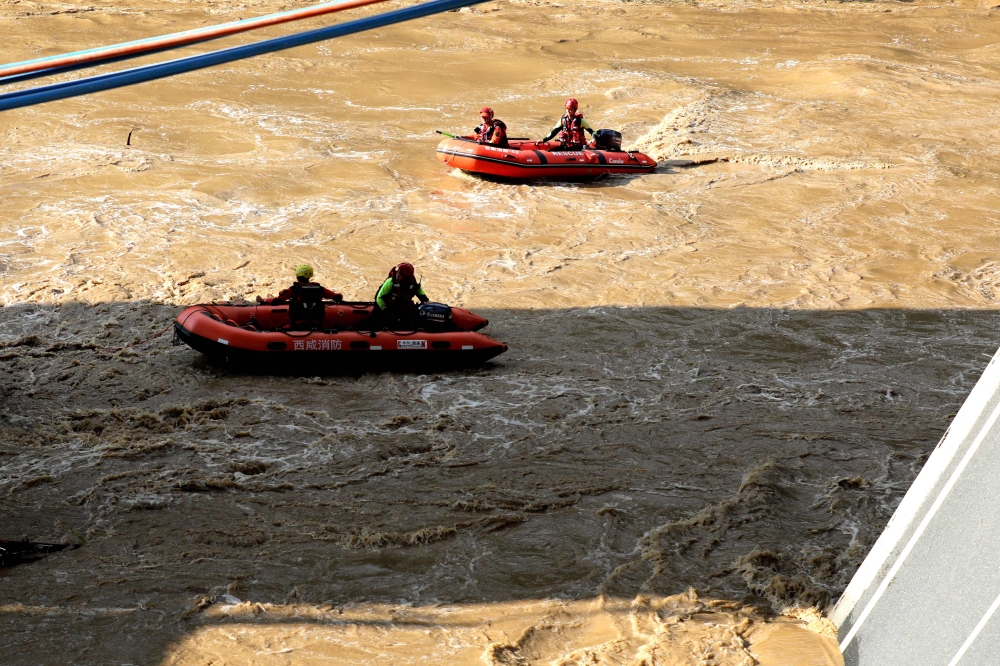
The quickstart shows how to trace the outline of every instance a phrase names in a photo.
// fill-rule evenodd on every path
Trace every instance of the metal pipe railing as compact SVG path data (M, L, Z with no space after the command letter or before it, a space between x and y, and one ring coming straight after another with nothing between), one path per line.
M24 107L127 86L206 68L242 59L357 33L481 3L488 0L434 0L429 2L336 25L222 50L62 83L48 85L0 95L0 111Z
M63 71L67 69L109 61L216 39L256 29L328 14L387 1L383 0L337 0L317 5L223 24L215 26L184 31L161 36L3 65L0 65L0 84L12 82L3 79L22 75L50 70Z

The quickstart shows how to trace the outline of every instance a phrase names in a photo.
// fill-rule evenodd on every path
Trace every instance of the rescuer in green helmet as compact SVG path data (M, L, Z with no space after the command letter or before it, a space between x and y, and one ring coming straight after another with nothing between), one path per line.
M262 299L258 297L258 302L266 304L291 304L297 301L301 301L302 295L302 287L320 287L323 298L339 302L343 300L342 294L324 287L310 280L314 275L314 269L306 263L295 267L296 282L289 287L281 291L276 297L268 299Z
M289 304L289 328L294 329L318 330L324 326L326 309L322 299L332 300L336 303L342 302L343 298L341 293L328 289L317 283L310 281L315 272L310 265L302 264L295 268L296 282L280 292L277 297L266 299L257 298L258 303L270 305Z

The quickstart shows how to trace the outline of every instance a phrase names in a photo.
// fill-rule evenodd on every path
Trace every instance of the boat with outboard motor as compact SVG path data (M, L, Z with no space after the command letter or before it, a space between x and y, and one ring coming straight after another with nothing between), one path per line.
M513 180L551 179L566 180L592 180L613 174L643 174L652 172L658 164L655 160L641 152L621 150L621 134L612 130L597 130L593 147L587 146L580 150L562 150L561 144L520 139L510 139L506 148L480 143L476 137L448 135L438 145L436 151L439 160L445 164L469 173Z
M200 304L185 308L174 321L175 339L214 359L223 361L232 367L252 371L265 368L314 369L354 371L373 369L403 370L418 367L430 370L479 366L507 350L506 345L478 332L488 324L488 320L466 310L437 303L425 303L414 309L413 321L407 324L408 330L367 330L366 323L372 316L374 304L365 302L323 302L322 320L308 325L292 322L288 305L239 303L235 304Z

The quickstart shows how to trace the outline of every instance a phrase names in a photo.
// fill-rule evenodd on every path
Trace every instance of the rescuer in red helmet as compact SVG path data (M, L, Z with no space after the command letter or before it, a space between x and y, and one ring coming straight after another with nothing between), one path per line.
M546 142L559 135L560 146L557 150L581 150L586 142L585 132L590 132L592 136L594 132L592 127L578 110L579 105L575 98L569 98L565 105L566 111L558 123L542 141Z
M483 107L480 112L482 124L473 131L478 137L479 143L492 145L500 147L508 147L508 141L507 137L506 126L501 120L494 118L494 112L492 108L488 107Z
M383 282L376 295L375 300L376 306L369 322L374 330L378 326L385 326L402 323L413 316L413 299L416 298L422 303L428 302L428 298L424 291L420 282L415 279L414 268L410 263L403 262L390 269L387 279Z

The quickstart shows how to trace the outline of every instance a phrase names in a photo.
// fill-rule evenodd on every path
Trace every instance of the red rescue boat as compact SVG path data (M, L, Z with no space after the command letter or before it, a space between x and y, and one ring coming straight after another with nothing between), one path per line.
M414 330L365 330L365 322L371 317L374 303L325 303L323 322L309 328L290 326L289 305L243 304L201 304L188 307L179 314L174 322L175 338L209 357L246 370L281 367L296 370L321 368L326 371L401 370L420 368L431 370L479 366L507 350L507 346L477 331L488 324L488 320L466 310L435 304L427 304L435 314L432 320L421 320Z
M438 159L445 164L466 172L514 180L547 179L572 180L592 180L612 174L644 174L653 171L657 165L656 161L641 152L584 148L577 151L552 150L557 144L524 140L509 140L509 147L503 148L479 143L471 137L455 137L442 140L436 150Z

